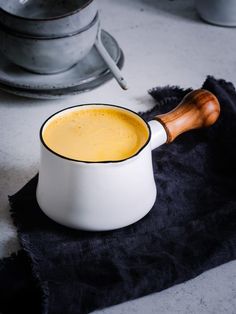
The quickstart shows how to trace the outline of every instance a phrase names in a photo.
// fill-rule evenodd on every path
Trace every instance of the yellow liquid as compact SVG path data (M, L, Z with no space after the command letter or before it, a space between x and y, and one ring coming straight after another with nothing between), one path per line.
M65 157L77 160L86 161L112 161L125 159L132 156L138 152L148 139L149 133L148 129L144 122L138 117L131 113L117 109L106 107L93 107L89 109L76 109L73 111L66 111L61 115L53 117L44 127L42 136L45 143L51 150Z

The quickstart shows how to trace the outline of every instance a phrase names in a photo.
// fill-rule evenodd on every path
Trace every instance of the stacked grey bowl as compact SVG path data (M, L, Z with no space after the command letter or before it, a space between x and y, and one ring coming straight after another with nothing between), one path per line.
M9 0L0 0L0 38L1 42L0 49L1 53L10 61L32 72L43 74L51 74L65 71L71 67L88 54L95 42L99 26L99 19L97 5L96 1L91 0Z

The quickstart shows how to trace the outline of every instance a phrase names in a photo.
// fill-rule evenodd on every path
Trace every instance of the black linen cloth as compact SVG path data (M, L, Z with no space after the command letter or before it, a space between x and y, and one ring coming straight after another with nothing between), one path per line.
M219 120L209 129L195 130L180 136L171 145L164 145L153 151L153 162L157 193L156 203L148 215L133 225L117 230L106 232L87 232L69 229L54 222L44 215L38 206L35 197L35 191L37 183L37 176L32 180L10 199L12 215L17 228L22 251L0 262L0 312L6 313L83 314L155 292L190 279L211 268L236 258L236 192L235 188L236 168L236 92L233 84L209 77L202 86L217 96L221 105L221 114ZM186 93L190 91L176 87L155 88L149 92L155 99L157 103L153 110L143 115L149 121L154 114L167 112L178 104Z

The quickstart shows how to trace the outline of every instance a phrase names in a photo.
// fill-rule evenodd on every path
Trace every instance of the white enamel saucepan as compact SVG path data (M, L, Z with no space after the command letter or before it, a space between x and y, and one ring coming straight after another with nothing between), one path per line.
M151 121L147 123L136 113L124 108L115 106L115 108L135 117L141 121L148 131L149 135L148 139L136 154L124 160L109 162L88 162L72 160L59 155L52 151L45 143L42 136L43 131L49 121L55 117L69 111L78 110L86 108L103 107L108 105L101 104L77 106L65 109L55 114L44 123L40 131L41 145L41 159L37 192L37 201L43 212L49 217L59 223L73 228L93 231L110 230L126 226L137 221L146 215L151 209L156 199L156 187L153 172L151 151L164 143L171 143L177 136L186 131L193 129L211 126L217 119L220 112L220 107L217 99L213 94L205 90L195 90L187 95L175 109L165 114L157 116Z

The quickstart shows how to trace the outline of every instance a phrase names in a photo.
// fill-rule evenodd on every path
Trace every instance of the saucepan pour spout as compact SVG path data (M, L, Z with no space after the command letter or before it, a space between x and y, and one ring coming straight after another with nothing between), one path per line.
M153 149L165 143L170 143L179 135L185 132L190 130L204 127L208 127L214 124L218 118L220 113L220 106L218 101L214 94L206 90L202 89L198 89L191 92L186 95L183 99L178 106L168 113L155 116L153 120L149 122L150 127L152 132L151 145L152 149Z

